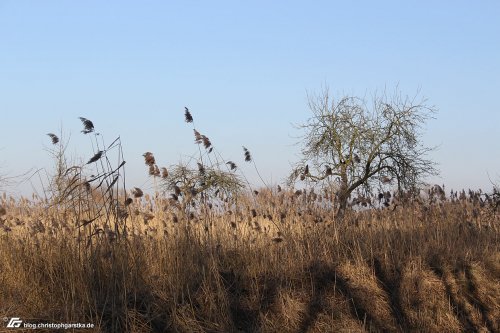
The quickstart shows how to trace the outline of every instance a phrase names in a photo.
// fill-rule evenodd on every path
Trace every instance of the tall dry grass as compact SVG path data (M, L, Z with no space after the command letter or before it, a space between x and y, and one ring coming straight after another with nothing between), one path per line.
M93 149L93 156L85 158L86 164L74 165L65 158L65 141L50 133L56 165L43 194L17 199L3 195L0 201L0 318L18 317L29 322L94 323L96 332L498 332L500 328L500 259L498 194L455 192L447 199L441 187L430 189L426 198L395 196L387 192L373 198L361 197L352 199L353 208L340 220L334 215L335 199L334 189L252 188L235 162L224 159L208 137L199 132L187 107L184 120L192 125L198 150L189 163L159 168L151 151L143 155L155 192L151 195L139 188L128 189L125 185L124 161L119 137L108 146L94 130L94 124L86 118L80 118ZM248 149L244 148L244 160L257 167ZM0 323L0 331L8 330Z
M330 210L315 206L291 192L262 190L257 196L240 195L241 209L231 213L223 210L193 217L179 215L174 221L164 201L149 197L136 199L129 205L130 216L124 237L111 237L104 231L92 236L94 242L79 238L70 215L44 208L43 201L2 199L2 228L0 240L0 315L8 317L17 316L34 321L77 322L93 322L101 332L470 332L498 332L500 316L500 283L499 218L486 206L481 208L469 200L434 204L414 203L392 209L351 212L342 223L329 218ZM475 220L468 220L475 208L480 211ZM101 218L95 225L106 225L106 220Z

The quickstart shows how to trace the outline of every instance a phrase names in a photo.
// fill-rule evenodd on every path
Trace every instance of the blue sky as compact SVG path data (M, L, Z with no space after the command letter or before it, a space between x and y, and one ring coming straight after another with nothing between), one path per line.
M73 158L85 160L92 154L88 139L81 134L79 115L91 119L109 143L119 134L124 144L128 186L148 186L148 178L141 154L147 151L153 152L160 166L173 164L197 151L191 128L183 120L184 105L190 108L200 131L208 136L225 157L244 167L245 175L257 183L255 172L250 166L243 166L242 144L250 149L261 173L267 181L280 182L298 158L299 148L294 145L298 133L292 125L308 119L306 92L318 92L326 83L334 93L364 96L397 85L403 94L413 95L419 90L440 112L427 124L424 144L440 147L430 157L440 164L441 177L429 180L455 188L491 188L488 177L500 179L500 149L498 144L500 75L500 4L496 1L357 1L345 2L323 1L139 1L46 1L0 0L0 173L14 175L31 168L51 168L51 162L44 148L50 146L46 133L63 130L71 139L68 151Z

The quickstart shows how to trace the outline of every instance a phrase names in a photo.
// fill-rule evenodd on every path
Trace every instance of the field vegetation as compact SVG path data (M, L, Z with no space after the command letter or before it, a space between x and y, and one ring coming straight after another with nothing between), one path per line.
M153 152L143 154L146 169L155 185L150 194L125 182L125 162L119 137L109 145L104 143L89 119L81 118L84 134L90 136L95 153L85 164L75 165L66 159L64 139L50 133L55 168L44 185L44 191L29 198L13 198L4 193L0 201L0 317L18 317L29 322L95 323L95 332L500 332L500 195L498 191L448 191L437 185L421 189L390 188L391 182L383 180L379 191L352 191L339 206L339 191L333 175L320 183L308 181L304 163L298 167L305 180L301 186L272 185L255 188L249 183L236 162L225 160L210 140L196 128L190 111L185 109L185 121L192 126L197 151L189 161L166 167L157 166ZM241 163L251 163L258 170L250 150L243 147Z

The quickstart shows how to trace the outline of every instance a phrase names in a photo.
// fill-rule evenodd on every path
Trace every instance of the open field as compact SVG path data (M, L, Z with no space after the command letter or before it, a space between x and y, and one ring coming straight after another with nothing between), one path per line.
M411 200L405 203L392 203L388 208L348 212L342 221L337 222L327 204L332 198L326 193L281 191L265 189L257 193L240 194L231 204L221 200L213 205L207 201L192 214L182 214L174 200L144 196L131 199L118 217L110 212L80 227L84 210L89 209L80 198L80 209L75 209L75 201L55 205L38 198L15 200L4 196L1 201L0 256L0 316L16 317L33 322L90 322L96 325L95 332L494 332L500 331L500 218L493 201L487 202L477 194L451 200ZM96 204L101 199L91 196Z

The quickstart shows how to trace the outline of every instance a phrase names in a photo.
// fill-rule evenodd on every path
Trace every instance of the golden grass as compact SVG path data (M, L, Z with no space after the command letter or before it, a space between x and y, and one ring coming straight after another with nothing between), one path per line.
M81 228L73 213L58 206L50 208L43 200L11 200L5 197L1 200L0 255L0 317L17 317L32 321L93 322L97 332L423 332L499 331L500 306L499 219L488 207L478 208L471 202L446 202L434 205L417 203L381 211L350 212L342 222L335 220L330 211L292 192L260 190L258 195L238 198L237 207L202 208L192 215L179 213L168 199L137 198L126 207L128 212L126 236L113 235L103 217ZM473 209L481 209L481 220L467 220Z

